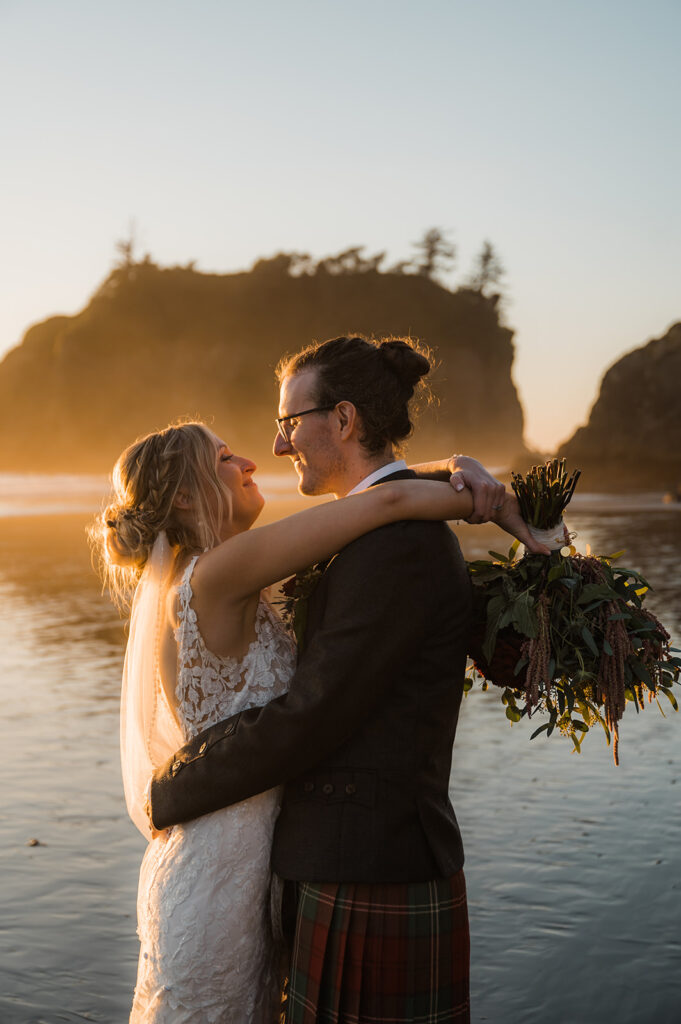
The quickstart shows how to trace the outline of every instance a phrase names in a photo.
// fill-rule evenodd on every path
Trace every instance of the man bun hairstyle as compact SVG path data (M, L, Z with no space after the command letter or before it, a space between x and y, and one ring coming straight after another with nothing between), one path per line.
M294 356L285 358L276 369L279 383L286 377L313 369L317 371L317 389L315 403L320 406L332 406L342 401L352 402L360 416L362 429L360 440L368 454L379 454L390 444L398 453L404 441L411 435L417 405L423 400L431 400L430 389L423 379L431 370L432 358L428 350L415 339L389 337L378 342L358 336L343 336L320 343L313 343Z

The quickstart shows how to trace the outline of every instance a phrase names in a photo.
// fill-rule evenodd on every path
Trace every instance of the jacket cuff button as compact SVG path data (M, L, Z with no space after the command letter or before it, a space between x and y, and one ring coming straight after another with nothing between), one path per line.
M176 761L172 763L170 771L173 776L176 776L181 769L182 765L180 761Z

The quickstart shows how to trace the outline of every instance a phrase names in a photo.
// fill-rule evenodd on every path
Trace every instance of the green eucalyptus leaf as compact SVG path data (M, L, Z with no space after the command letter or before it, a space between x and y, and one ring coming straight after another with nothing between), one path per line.
M650 675L646 667L642 663L637 660L631 660L630 663L632 671L636 675L638 679L645 683L648 687L653 688L654 685Z
M603 717L599 714L596 715L597 719L603 728L608 746L610 746L611 742L611 735L610 730L608 726Z
M585 605L595 602L599 604L606 600L608 601L616 599L616 593L608 586L604 584L589 583L584 586L578 599L578 604Z
M538 624L536 615L534 611L534 600L532 595L529 591L525 591L513 604L512 619L514 625L520 633L531 638L536 638L538 631Z
M660 686L660 690L666 695L675 711L678 712L679 708L676 698L672 692L668 688L664 686Z
M617 577L629 580L634 580L644 585L648 586L646 579L641 574L635 570L623 567L617 567L616 572Z
M499 629L502 629L511 624L514 619L514 604L509 604L504 610L499 620Z
M599 657L599 652L592 634L587 626L583 626L581 632L583 638L588 648L595 657Z
M577 682L583 682L588 684L597 680L597 676L592 672L585 670L580 670L573 674L573 679Z

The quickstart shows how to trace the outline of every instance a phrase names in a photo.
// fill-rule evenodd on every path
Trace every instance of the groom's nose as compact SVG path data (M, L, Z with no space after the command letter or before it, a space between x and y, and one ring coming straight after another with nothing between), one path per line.
M275 456L283 456L288 455L293 451L293 447L289 442L285 440L280 431L277 431L273 445L273 452Z

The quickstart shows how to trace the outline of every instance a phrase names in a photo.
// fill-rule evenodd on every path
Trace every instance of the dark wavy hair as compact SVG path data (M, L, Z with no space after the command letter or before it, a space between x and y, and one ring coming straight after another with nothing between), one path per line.
M331 406L343 401L350 401L356 408L361 420L360 442L369 454L378 454L389 444L397 451L412 432L416 408L420 401L433 399L429 387L423 379L431 370L432 354L415 339L390 337L377 342L357 336L351 337L342 336L320 343L313 343L295 355L283 357L276 370L279 384L285 378L312 369L317 370L317 391L314 401L321 406Z

